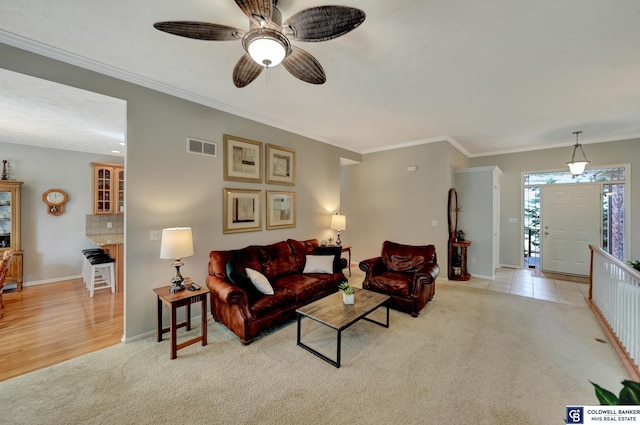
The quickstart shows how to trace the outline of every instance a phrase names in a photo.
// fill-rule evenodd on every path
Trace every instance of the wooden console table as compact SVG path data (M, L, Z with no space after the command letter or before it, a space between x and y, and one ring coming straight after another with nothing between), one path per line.
M470 280L472 276L468 273L467 264L467 249L473 242L465 240L463 241L451 241L449 244L449 261L448 280L466 281ZM460 261L453 261L454 258L458 258Z
M157 342L163 341L162 335L167 332L171 332L171 342L170 359L176 359L178 350L198 342L202 340L202 346L207 346L207 300L209 289L205 286L196 291L191 291L187 289L174 293L170 292L171 285L153 289L157 296ZM191 304L197 302L201 302L202 335L178 344L177 341L177 329L186 326L187 331L191 330ZM163 327L162 312L162 307L163 303L170 308L170 325L167 329ZM185 322L177 323L177 309L182 306L186 306L186 313Z
M351 277L351 246L342 246L341 248L341 252L347 252L348 256L348 264L347 264L349 271L349 277Z

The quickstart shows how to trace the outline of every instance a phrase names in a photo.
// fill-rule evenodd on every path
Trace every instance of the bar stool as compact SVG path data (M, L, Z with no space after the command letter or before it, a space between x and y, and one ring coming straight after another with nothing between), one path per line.
M111 288L111 292L115 294L115 259L107 255L98 255L100 256L90 257L88 260L90 264L89 269L89 274L87 286L92 299L95 290Z
M106 254L104 250L100 248L91 248L82 250L83 255L82 272L82 277L86 287L88 287L89 273L89 265L90 267L89 258L91 256L102 254L102 255Z

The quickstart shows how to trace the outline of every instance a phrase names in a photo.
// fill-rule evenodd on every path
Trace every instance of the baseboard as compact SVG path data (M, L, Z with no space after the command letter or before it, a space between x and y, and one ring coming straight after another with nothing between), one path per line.
M82 278L82 275L73 275L71 276L61 277L57 278L41 280L37 281L23 282L23 288L29 286L35 286L44 284L55 283L62 281L66 281L71 280L78 279ZM18 285L14 283L15 284L9 284L5 285L5 288L10 289L15 289Z
M524 268L523 267L522 265L514 265L504 264L500 264L500 267L503 268L520 269Z
M156 330L152 330L132 337L126 338L125 339L125 335L122 336L121 341L123 343L129 343L140 340L155 336L156 334Z
M129 343L140 340L152 337L156 337L157 330L153 330L149 331L127 338L123 335L121 339L121 343ZM192 325L192 329L201 323L201 315L191 317L191 321ZM165 337L165 339L167 338L169 337Z

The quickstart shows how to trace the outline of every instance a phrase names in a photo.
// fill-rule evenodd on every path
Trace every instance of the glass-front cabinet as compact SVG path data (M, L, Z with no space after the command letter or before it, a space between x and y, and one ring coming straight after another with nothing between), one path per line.
M92 162L91 165L93 169L93 214L124 214L124 165Z
M8 249L13 249L14 252L5 281L5 285L16 284L18 291L22 290L23 276L23 253L21 247L20 197L23 182L4 180L0 180L0 258Z

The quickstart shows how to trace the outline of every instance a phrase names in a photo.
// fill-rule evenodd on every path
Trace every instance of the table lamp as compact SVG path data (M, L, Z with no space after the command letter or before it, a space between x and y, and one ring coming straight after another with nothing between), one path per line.
M337 231L337 236L336 245L341 246L340 231L345 230L346 228L346 216L337 213L331 216L331 221L330 228Z
M174 263L172 265L176 270L175 274L171 281L172 285L170 292L178 292L185 289L183 282L184 280L180 272L180 267L185 264L180 259L190 256L194 254L192 232L191 227L177 227L175 228L166 228L162 230L160 258L165 259L173 259Z

